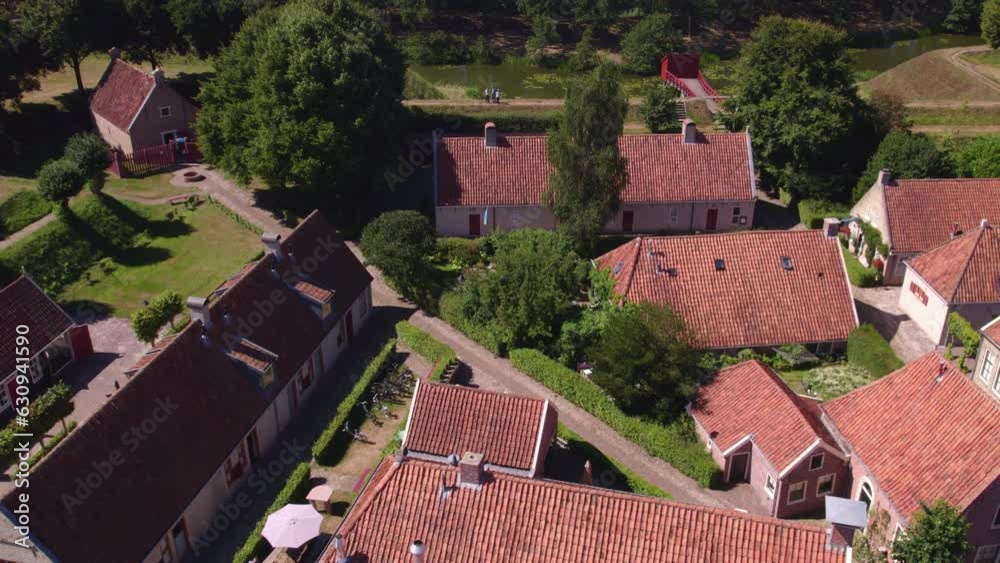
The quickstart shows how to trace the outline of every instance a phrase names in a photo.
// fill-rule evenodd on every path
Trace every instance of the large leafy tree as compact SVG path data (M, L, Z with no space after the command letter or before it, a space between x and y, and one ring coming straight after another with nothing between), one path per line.
M361 250L367 262L380 269L396 288L408 297L413 297L413 291L426 277L428 268L427 259L435 250L436 239L434 229L430 222L424 215L412 210L401 210L383 213L367 225L363 231L361 241Z
M978 31L980 22L980 14L982 10L983 0L951 0L951 6L950 10L942 24L945 29L958 33L973 33Z
M676 89L668 85L662 85L651 90L640 106L639 111L648 129L653 133L676 132L679 128L677 109L678 93Z
M854 189L854 201L860 199L876 180L880 170L887 167L896 178L940 178L951 177L954 173L951 161L946 154L939 150L934 140L923 134L904 131L892 131L884 138L871 158L867 167Z
M636 73L645 74L653 74L659 71L661 58L668 53L680 49L683 44L681 36L673 27L671 16L665 13L657 13L645 17L637 23L635 27L626 34L622 41L622 54L626 68Z
M165 10L182 43L182 48L203 56L214 55L227 44L239 29L244 20L261 8L275 4L273 0L167 0Z
M301 186L326 189L336 198L369 187L373 178L382 175L379 166L392 138L404 81L402 57L377 14L349 0L331 0L325 3L303 0L276 10L265 10L247 20L230 45L215 59L216 77L205 86L198 98L202 106L195 126L205 157L244 182L256 176L273 186Z
M123 6L126 23L123 41L126 57L137 62L148 62L153 68L157 68L161 55L168 52L188 52L188 44L184 42L168 11L170 4L161 0L121 0Z
M67 209L69 199L80 192L87 179L85 175L75 163L68 159L62 158L46 162L40 169L38 175L38 190L43 197L53 202L60 204L63 209Z
M957 509L942 499L938 499L932 504L922 502L921 507L910 526L893 544L892 555L895 560L904 563L962 563L971 550L967 537L970 524Z
M954 157L957 175L961 177L984 178L993 178L1000 177L1000 137L994 136L985 136L962 142L954 152Z
M663 421L676 417L696 392L700 377L699 356L695 350L696 338L681 318L666 305L643 303L627 305L612 314L599 341L587 352L594 365L593 380L607 392L625 412Z
M620 204L620 194L628 180L626 161L620 154L618 140L623 131L627 102L620 89L616 70L611 65L603 64L593 72L571 84L557 130L547 140L548 159L555 169L544 196L560 223L560 229L576 242L578 248L590 248L601 228Z
M107 174L106 170L110 163L110 148L100 135L88 131L88 133L79 133L72 136L67 143L64 153L65 158L74 163L84 176L88 179L91 191L97 194L101 192L105 184Z
M983 4L981 16L981 31L983 39L994 49L1000 48L1000 0L986 0Z
M18 5L18 14L23 32L35 37L45 56L58 65L64 64L73 69L77 87L81 91L85 89L81 73L81 64L84 58L93 51L110 47L110 32L109 23L114 21L117 10L105 0L26 0Z
M723 117L730 130L749 128L754 137L754 146L764 184L786 190L796 197L844 197L843 188L853 184L872 151L884 134L872 110L858 97L849 64L846 33L820 23L772 16L761 19L749 42L743 46L735 71L735 89L727 104L730 110Z

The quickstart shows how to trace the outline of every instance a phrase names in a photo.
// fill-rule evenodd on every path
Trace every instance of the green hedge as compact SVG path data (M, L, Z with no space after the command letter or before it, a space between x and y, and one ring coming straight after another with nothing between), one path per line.
M246 542L236 553L233 558L233 563L245 563L253 559L261 561L271 552L271 546L261 535L268 516L291 503L300 504L305 502L305 498L311 487L310 463L304 462L296 466L275 499L257 523Z
M874 287L881 284L881 274L877 269L869 267L865 267L856 256L846 249L841 246L849 282L856 287Z
M798 202L797 207L800 221L808 228L814 229L822 227L824 218L833 217L840 218L849 215L851 209L849 205L843 203L814 199L806 199Z
M439 302L439 316L450 325L481 345L496 356L503 356L505 351L503 345L499 340L494 332L490 330L488 326L470 321L465 317L462 311L463 303L463 296L454 290L442 295Z
M513 365L572 403L587 411L608 425L625 438L644 448L648 453L665 461L704 487L717 485L722 473L696 436L693 420L686 415L668 425L662 425L626 415L616 406L599 386L533 349L516 349L511 351L510 358Z
M981 342L981 334L962 316L956 312L951 312L947 318L947 324L950 334L959 340L963 347L963 351L961 356L958 361L959 366L964 372L965 368L965 360L970 357L975 357Z
M43 217L52 211L51 203L34 190L24 190L14 194L0 204L0 238L9 236Z
M472 239L456 237L439 237L436 241L436 258L442 262L458 264L464 267L476 264L483 260L482 253L482 243L483 239L479 238Z
M848 362L868 370L877 379L903 366L903 362L898 358L886 340L878 332L871 324L864 324L857 328L849 335L847 347L848 351Z
M365 419L365 414L359 406L359 402L372 385L383 373L395 353L396 340L392 338L370 362L348 396L341 401L332 420L313 445L312 454L318 463L325 466L333 466L341 460L353 438L343 430L345 424L349 422L352 427L357 428Z
M401 321L396 324L396 333L399 342L405 345L418 354L433 363L433 368L429 376L432 381L440 381L444 371L452 360L457 360L457 355L451 348L437 340L408 321Z
M60 381L33 399L29 407L28 425L22 427L17 425L13 421L0 431L0 463L5 467L10 465L17 460L16 444L23 439L15 438L14 434L21 432L34 434L31 443L33 444L58 422L71 414L72 410L72 391L69 385L64 382Z

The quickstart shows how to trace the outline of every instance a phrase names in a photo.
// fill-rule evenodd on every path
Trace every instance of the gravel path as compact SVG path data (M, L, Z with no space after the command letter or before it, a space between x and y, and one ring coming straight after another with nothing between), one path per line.
M3 250L31 236L31 235L56 219L56 213L49 213L49 214L17 231L7 238L0 240L0 250Z

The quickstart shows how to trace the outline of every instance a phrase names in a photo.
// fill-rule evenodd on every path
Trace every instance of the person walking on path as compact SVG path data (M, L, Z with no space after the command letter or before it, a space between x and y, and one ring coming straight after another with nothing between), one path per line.
M494 103L499 104L500 104L501 94L501 92L499 88L497 88L494 93Z

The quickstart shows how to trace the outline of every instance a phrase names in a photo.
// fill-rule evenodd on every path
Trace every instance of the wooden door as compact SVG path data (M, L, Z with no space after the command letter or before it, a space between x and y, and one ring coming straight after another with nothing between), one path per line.
M716 230L718 221L718 209L709 209L707 213L706 224L706 230L713 231L711 230Z
M623 211L623 220L622 225L623 232L628 233L632 232L634 228L634 212L626 210L627 211Z
M481 216L478 214L469 214L469 236L480 236L481 232Z

